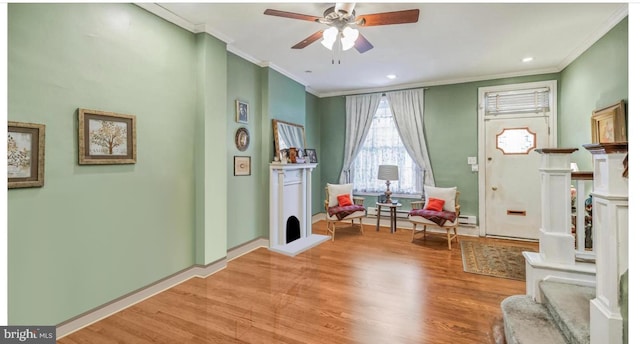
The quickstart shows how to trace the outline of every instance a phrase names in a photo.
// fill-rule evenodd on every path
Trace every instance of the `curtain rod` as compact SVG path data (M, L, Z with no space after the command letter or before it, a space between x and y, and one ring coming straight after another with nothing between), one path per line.
M389 92L401 91L412 90L416 89L429 90L429 87L417 87L415 88L411 88L401 89L391 90L380 92L371 92L361 93L357 94L345 95L345 97L348 96L362 95L369 94L375 94L379 93L383 95L384 96L386 96L386 93Z

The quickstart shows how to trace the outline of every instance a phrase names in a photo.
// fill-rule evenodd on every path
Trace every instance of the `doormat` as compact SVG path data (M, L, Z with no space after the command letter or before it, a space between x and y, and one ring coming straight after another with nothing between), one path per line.
M461 241L460 244L462 253L463 267L465 272L491 276L496 277L524 281L526 280L525 265L525 261L522 251L535 251L529 247L487 244L489 243L470 241Z

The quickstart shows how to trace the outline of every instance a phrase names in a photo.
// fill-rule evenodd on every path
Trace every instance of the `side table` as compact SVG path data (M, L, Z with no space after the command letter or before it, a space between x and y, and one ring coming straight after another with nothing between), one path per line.
M397 228L396 219L396 213L397 208L402 206L402 204L400 203L392 204L394 203L384 203L376 202L377 210L377 218L376 231L379 231L380 222L380 218L381 208L384 207L388 207L390 211L390 232L392 233L396 232Z

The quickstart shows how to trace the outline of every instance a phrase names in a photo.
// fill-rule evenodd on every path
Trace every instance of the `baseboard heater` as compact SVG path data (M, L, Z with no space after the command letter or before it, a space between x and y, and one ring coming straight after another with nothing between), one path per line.
M399 209L397 210L396 211L396 215L397 219L404 219L408 218L408 216L409 210L405 210ZM367 212L368 216L371 217L377 217L377 207L368 207ZM387 207L387 209L383 208L380 213L380 217L390 217L390 211Z
M476 226L477 217L472 215L465 215L461 214L459 217L459 224L465 226ZM396 215L398 219L407 219L408 217L409 210L398 209ZM377 217L377 207L368 207L367 212L369 217ZM380 213L380 217L390 217L390 213L389 209L385 209L383 208Z
M476 226L476 216L469 215L465 215L461 214L458 219L459 219L459 223L460 225L469 226Z

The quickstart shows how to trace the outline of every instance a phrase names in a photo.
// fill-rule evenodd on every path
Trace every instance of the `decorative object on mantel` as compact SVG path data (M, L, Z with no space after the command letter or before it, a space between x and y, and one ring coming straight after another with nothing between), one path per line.
M7 141L8 145L7 158L7 166L8 188L42 187L44 183L45 131L45 125L41 124L28 123L9 121L8 124Z
M303 153L306 146L306 140L303 126L288 122L273 119L272 121L274 140L274 152L280 152L285 151L286 155L283 157L281 152L280 158L284 164L287 160L293 164L297 161L291 161L291 158L289 154L289 148L296 148L295 156L302 156L298 150L299 148Z
M235 142L237 149L241 151L245 151L248 147L250 142L250 137L248 129L244 127L241 127L237 129L235 136Z
M308 162L311 163L316 163L318 162L316 150L314 149L305 149L306 156L308 157Z
M385 203L392 203L391 196L392 192L390 190L390 182L391 180L395 181L399 179L398 166L396 165L379 165L378 174L378 180L386 180L386 184L387 188L385 192L386 198Z
M136 117L132 115L101 111L84 109L78 109L78 143L79 147L78 152L80 165L96 164L132 164L136 163Z
M625 104L622 99L620 102L602 109L593 111L591 121L592 143L610 143L627 141L626 133Z
M289 150L289 162L294 163L298 162L297 161L297 154L298 156L297 148L293 147L290 147Z
M236 122L241 123L248 123L248 115L249 107L248 103L240 100L236 100Z
M234 176L247 176L251 175L251 157L249 156L234 156Z

